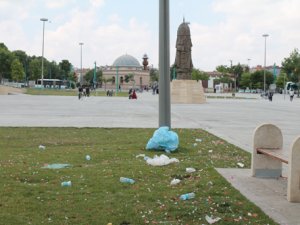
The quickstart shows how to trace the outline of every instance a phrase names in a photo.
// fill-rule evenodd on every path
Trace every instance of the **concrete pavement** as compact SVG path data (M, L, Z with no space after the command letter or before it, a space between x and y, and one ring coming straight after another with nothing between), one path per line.
M57 127L129 127L154 128L158 127L158 95L153 95L149 92L139 93L137 101L122 97L89 97L79 101L77 97L59 96L39 96L17 95L0 95L0 126ZM296 98L291 103L287 97L279 94L274 95L272 103L254 94L237 94L237 97L245 97L249 99L207 99L207 103L198 105L192 104L171 104L171 127L176 128L202 128L238 146L247 151L251 152L252 134L255 127L262 123L273 123L282 129L284 140L284 148L288 149L293 139L300 134L299 120L300 104L300 99ZM219 172L234 185L234 181L229 179L233 176L239 185L234 186L279 223L293 225L300 224L300 215L296 213L292 215L284 213L296 210L300 211L300 204L288 203L285 199L284 191L279 195L283 201L275 200L261 206L257 200L264 202L278 197L271 198L268 194L264 200L263 195L257 198L256 193L261 192L266 186L261 184L269 181L253 180L247 174L247 170L219 170ZM249 182L254 184L251 191L243 191L243 187L247 190ZM279 210L267 210L273 208L279 204ZM271 182L271 186L276 185Z

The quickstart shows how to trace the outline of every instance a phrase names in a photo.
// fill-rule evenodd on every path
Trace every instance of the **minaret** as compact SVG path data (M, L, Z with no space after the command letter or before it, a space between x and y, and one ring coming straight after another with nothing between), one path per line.
M147 68L148 64L148 58L147 54L144 54L143 59L143 63L142 63L144 67L144 70L148 70L148 66Z

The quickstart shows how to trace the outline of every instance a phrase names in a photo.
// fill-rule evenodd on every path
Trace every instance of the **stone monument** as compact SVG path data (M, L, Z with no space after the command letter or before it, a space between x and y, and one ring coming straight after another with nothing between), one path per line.
M190 30L188 24L183 19L183 23L179 26L177 33L176 50L176 56L174 65L176 69L176 78L180 80L191 80L191 75L193 67L192 59L191 54L192 44Z
M191 53L192 51L192 45L190 29L188 24L183 19L183 23L179 27L177 32L176 51L176 56L172 74L173 79L171 85L171 103L177 103L196 104L205 103L206 101L201 81L192 80L191 73L192 75L193 66Z

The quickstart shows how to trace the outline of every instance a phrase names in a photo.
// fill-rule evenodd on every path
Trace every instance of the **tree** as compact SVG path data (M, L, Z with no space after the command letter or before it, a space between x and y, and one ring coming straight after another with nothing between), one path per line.
M153 68L151 68L150 71L150 80L151 82L158 81L158 77L159 79L158 75L159 76L158 74L158 70Z
M216 67L216 70L224 75L230 73L231 72L231 68L229 68L225 65L220 65Z
M240 83L240 87L245 89L245 88L249 87L252 88L251 81L251 74L247 72L243 73L241 76Z
M22 64L25 75L25 81L27 78L28 68L29 62L29 58L25 51L19 50L15 50L17 51L13 51L12 53L15 59L16 58L17 58L21 64Z
M102 77L102 81L100 82L103 82L105 85L104 86L106 92L106 83L110 82L114 79L110 78L106 78Z
M276 81L275 83L277 88L281 88L284 89L284 87L286 83L286 82L290 81L288 80L288 76L286 75L287 74L281 71L282 72L278 75L280 76L277 76Z
M0 43L0 81L2 78L11 79L11 64L13 60L13 56L12 54L3 43Z
M62 72L61 70L55 61L50 62L46 63L47 69L47 78L54 79L61 79L62 77Z
M131 82L129 81L134 81L134 74L130 73L131 74L125 75L125 79L124 79L126 83Z
M258 70L260 71L255 71L255 72L251 74L251 82L253 86L253 88L257 88L262 89L264 88L264 70ZM269 85L273 83L274 78L272 73L268 71L266 71L266 89L268 89Z
M85 83L92 84L93 84L94 78L94 69L89 70L85 75L84 78ZM96 73L96 83L100 82L102 79L102 70L98 70Z
M198 69L193 69L192 72L191 77L192 75L192 80L198 80L196 81L203 80L208 80L209 78L209 77L205 72L201 71Z
M239 87L240 80L241 78L242 73L243 75L244 69L240 64L239 62L238 64L232 67L232 73L233 73L236 80L236 86Z
M40 79L41 77L41 60L39 58L35 58L32 60L31 61L29 65L29 68L31 73L30 74L30 79L35 80Z
M67 60L66 59L62 60L59 64L59 67L62 73L62 77L61 78L65 80L68 76L71 70L71 68L72 64Z
M294 49L290 54L291 55L287 58L284 58L283 62L282 63L282 69L287 75L292 82L300 82L300 55L298 51L298 49Z
M0 43L0 49L2 49L8 51L9 51L7 47L4 43Z
M23 80L24 78L25 73L24 72L23 66L18 59L14 59L11 65L11 74L13 81L18 81L16 82Z

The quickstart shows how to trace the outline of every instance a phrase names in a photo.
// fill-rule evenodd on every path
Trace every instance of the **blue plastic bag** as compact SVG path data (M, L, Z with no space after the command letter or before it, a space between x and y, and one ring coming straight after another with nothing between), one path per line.
M167 152L175 151L177 148L179 144L179 141L177 133L169 130L169 127L165 126L163 127L161 127L154 132L153 136L148 142L146 146L147 151L148 150L152 149L159 150L164 150Z

